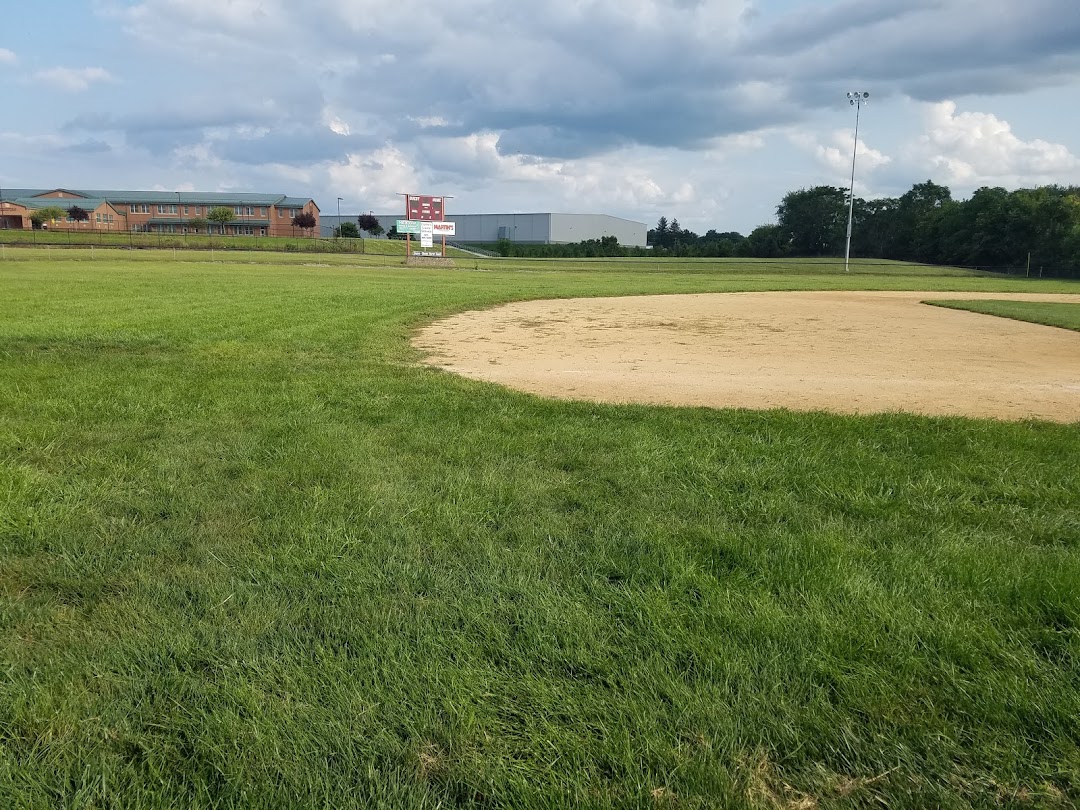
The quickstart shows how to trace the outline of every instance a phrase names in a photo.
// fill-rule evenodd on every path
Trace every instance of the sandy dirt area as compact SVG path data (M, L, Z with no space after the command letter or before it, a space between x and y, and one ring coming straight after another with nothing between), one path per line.
M473 378L496 382L531 393L566 399L719 407L776 408L861 413L893 411L1015 419L1034 418L1066 422L1080 421L1080 332L926 305L921 301L951 299L999 299L1080 303L1080 295L1043 295L916 292L771 292L531 301L464 313L435 323L419 331L413 342L432 365Z

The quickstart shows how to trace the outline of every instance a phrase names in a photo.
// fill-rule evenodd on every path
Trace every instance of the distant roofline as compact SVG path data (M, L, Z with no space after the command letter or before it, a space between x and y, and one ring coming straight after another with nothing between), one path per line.
M72 189L61 187L48 188L0 188L0 198L7 201L34 198L64 201L71 199L102 199L119 203L136 202L140 203L185 204L226 204L231 203L267 206L276 206L284 203L289 207L301 207L310 203L320 210L313 197L297 197L280 193L199 191L174 191L103 189ZM43 195L56 193L70 194L71 198L47 198Z
M449 219L462 216L550 216L554 215L563 216L601 216L641 225L648 225L646 223L614 215L603 213L559 212L546 212L535 211L531 212L504 212L458 213L446 213L445 217ZM402 218L402 214L387 214L375 214L376 217L391 217ZM342 218L347 217L343 213Z

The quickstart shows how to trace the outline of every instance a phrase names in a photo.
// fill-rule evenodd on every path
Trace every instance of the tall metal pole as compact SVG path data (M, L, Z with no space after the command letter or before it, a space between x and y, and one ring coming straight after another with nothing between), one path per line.
M337 197L337 235L339 239L342 233L341 228L342 225L340 217L340 202L344 199L340 197Z
M850 255L853 220L853 203L854 199L853 192L857 152L859 123L862 103L868 99L869 94L865 92L848 92L847 96L851 105L855 106L857 111L850 186L849 191L849 213L847 227L845 262L845 272L849 272Z

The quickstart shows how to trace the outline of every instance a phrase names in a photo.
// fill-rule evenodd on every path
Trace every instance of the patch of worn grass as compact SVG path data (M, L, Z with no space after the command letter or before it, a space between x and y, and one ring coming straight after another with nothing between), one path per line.
M1080 304L1059 302L996 301L978 300L966 301L946 300L924 302L936 306L968 311L1045 325L1080 331Z
M530 297L762 289L854 288L1056 291L1069 285L950 276L782 274L729 265L710 273L623 269L470 272L340 265L320 267L123 260L0 263L0 669L0 806L718 807L1070 805L1080 793L1080 629L1080 427L1054 424L616 406L547 401L419 366L407 339L415 325L452 312Z

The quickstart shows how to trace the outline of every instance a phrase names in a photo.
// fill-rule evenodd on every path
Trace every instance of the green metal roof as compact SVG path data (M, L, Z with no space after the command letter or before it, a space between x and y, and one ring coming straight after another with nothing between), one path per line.
M243 205L270 206L275 204L284 196L279 194L235 193L201 192L178 192L107 190L97 190L89 193L120 203L178 204L197 205Z
M55 207L65 210L77 205L90 213L107 201L103 198L89 198L85 197L59 198L22 197L11 200L5 197L5 200L31 209L40 209L48 207Z
M26 189L4 188L0 190L0 200L13 202L21 198L35 197L49 192L51 190L33 189Z
M314 201L310 198L289 197L282 197L277 203L279 207L302 208L308 203Z

